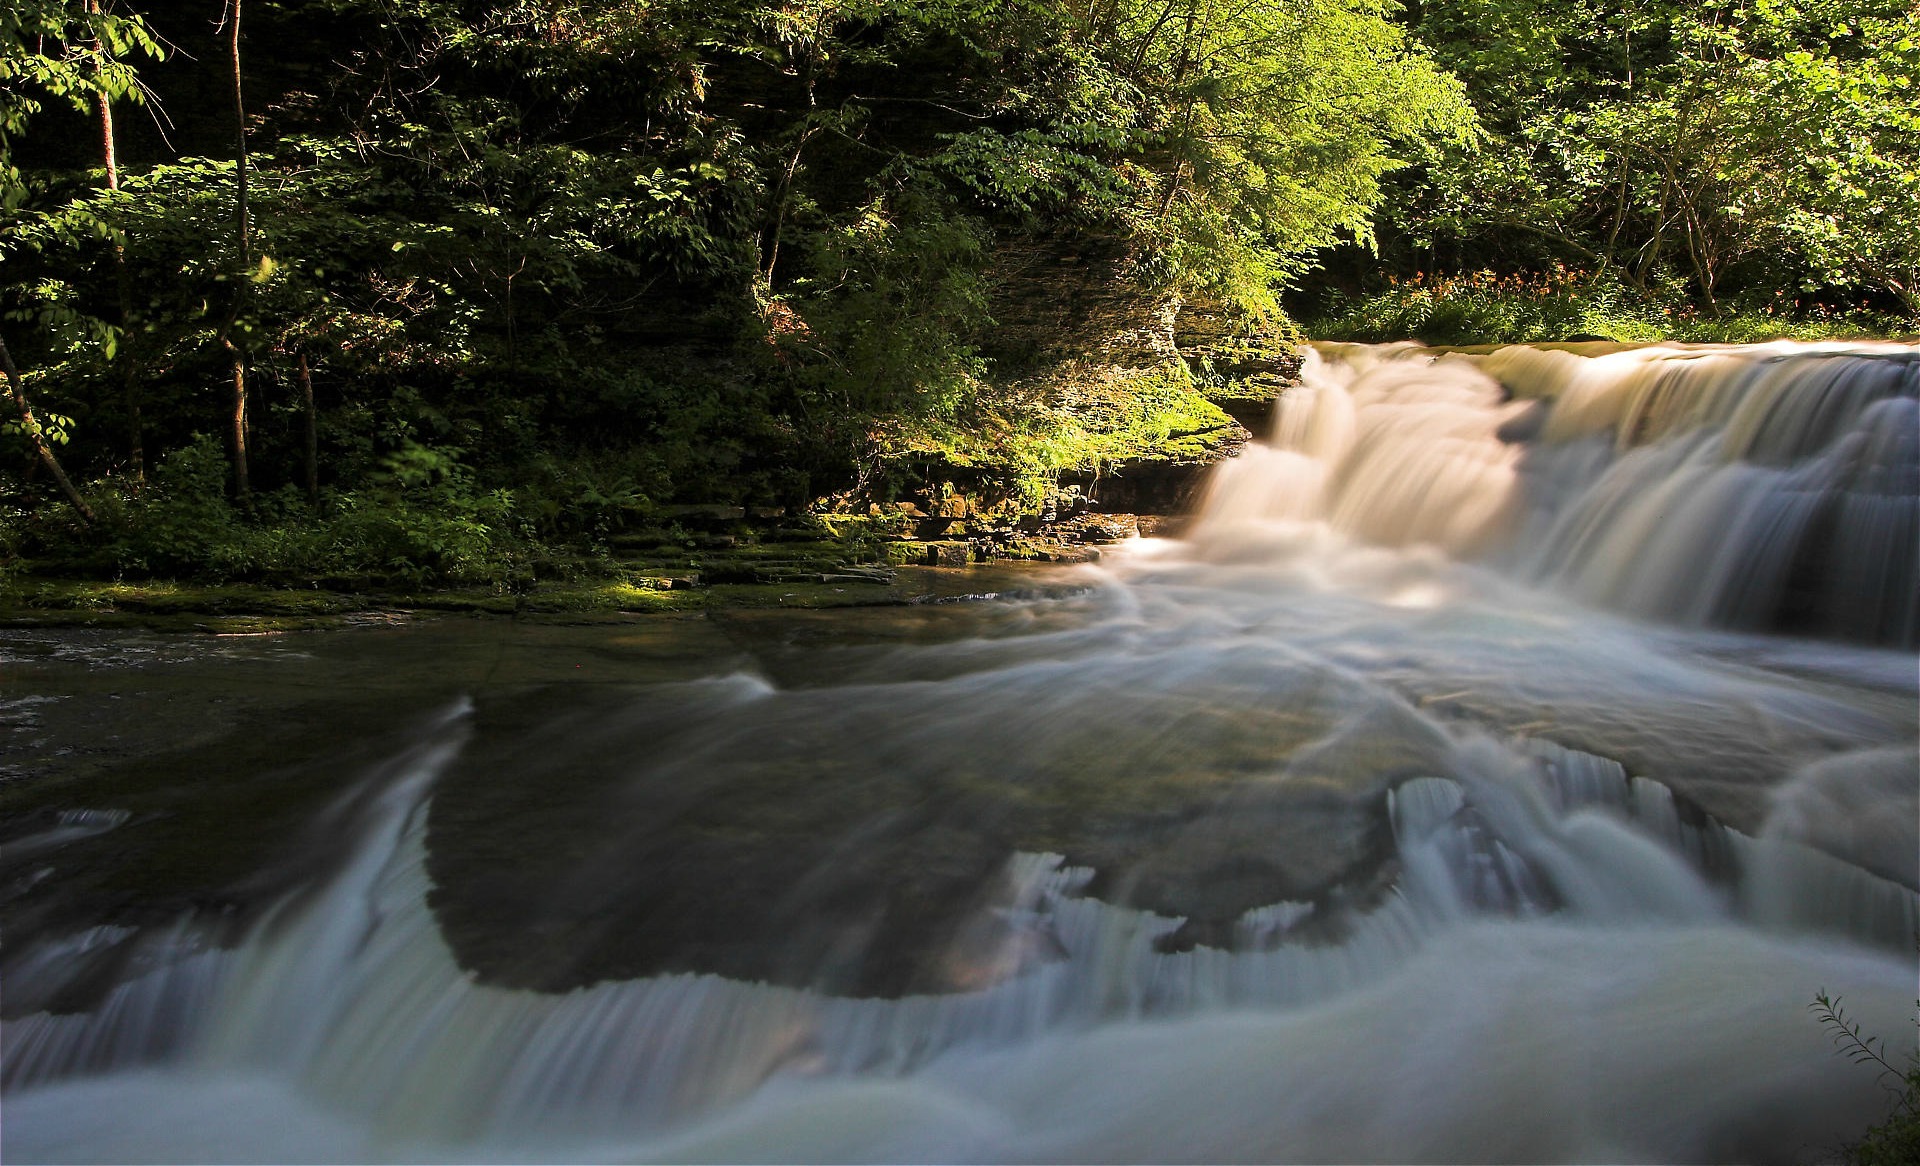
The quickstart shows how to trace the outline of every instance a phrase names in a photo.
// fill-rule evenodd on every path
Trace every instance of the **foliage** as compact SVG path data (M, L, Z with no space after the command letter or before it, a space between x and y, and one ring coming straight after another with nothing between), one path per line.
M1920 20L1910 8L1880 7L1838 11L1826 37L1788 46L1767 68L1767 91L1797 126L1816 128L1796 135L1804 149L1796 200L1784 215L1783 232L1803 250L1813 276L1830 285L1864 284L1896 295L1911 319L1920 320L1920 93Z
M971 347L960 340L985 314L985 298L980 270L985 245L980 230L927 194L910 189L867 204L853 221L811 238L806 274L795 281L789 294L770 304L788 323L772 339L800 370L816 401L849 413L949 411L977 365Z
M1096 248L1120 256L1117 296L1203 299L1267 333L1281 326L1277 299L1341 246L1397 273L1499 271L1515 275L1352 281L1327 327L1469 340L1738 333L1790 302L1856 304L1911 314L1920 253L1914 17L1895 0L1718 0L1702 8L1655 0L1624 13L1595 1L1463 0L1402 15L1388 0L558 0L336 0L247 4L249 263L235 267L236 157L228 57L201 16L132 1L26 0L0 14L0 316L21 369L21 420L0 435L12 545L111 570L311 579L329 569L399 578L518 579L539 541L587 554L674 502L801 505L832 494L885 498L942 458L1032 506L1060 475L1142 458L1196 458L1224 423L1175 362L1118 376L1065 368L1049 390L995 344L1017 255ZM25 395L103 517L93 534L68 530L27 435ZM230 431L234 368L252 388L249 425L224 454L200 433ZM223 496L219 457L252 459L253 502ZM144 103L154 123L108 114Z
M146 488L136 492L105 482L91 496L99 528L82 538L50 516L38 523L18 523L11 537L49 561L82 568L92 559L118 576L141 578L247 579L286 585L313 585L330 580L402 583L488 583L506 587L525 574L526 546L512 535L519 524L508 492L480 492L451 451L414 446L387 458L383 473L369 489L330 495L318 515L289 487L264 496L250 515L226 497L225 454L215 440L202 436L162 458Z
M1783 292L1760 302L1736 303L1709 314L1680 297L1645 294L1616 278L1554 264L1541 273L1505 274L1483 271L1454 275L1417 274L1407 279L1390 278L1383 290L1367 295L1335 298L1324 315L1307 323L1314 336L1331 340L1382 342L1412 339L1436 345L1548 342L1575 340L1733 342L1885 335L1899 324L1865 305L1848 310L1814 300L1787 300Z
M1920 1052L1910 1053L1904 1070L1888 1059L1883 1038L1864 1035L1858 1023L1847 1017L1838 998L1821 991L1808 1008L1829 1032L1838 1053L1856 1064L1877 1072L1890 1098L1890 1112L1884 1121L1870 1128L1861 1139L1844 1147L1845 1160L1855 1166L1900 1166L1920 1160Z
M14 161L13 145L50 99L84 114L98 102L145 99L135 69L125 58L136 55L161 57L161 47L140 15L122 16L76 0L12 0L0 13L0 211L17 207L27 196L22 173Z
M1272 293L1303 271L1305 256L1344 238L1370 244L1381 175L1405 164L1395 151L1409 148L1417 157L1441 141L1469 144L1473 117L1459 82L1434 66L1378 3L1196 2L1141 4L1130 12L1121 43L1139 43L1134 55L1142 71L1169 78L1153 134L1173 158L1170 172L1154 177L1144 232L1162 247L1176 277L1264 317L1277 309Z
M1889 296L1912 317L1920 138L1913 92L1920 20L1901 0L1840 3L1835 0L1719 0L1701 7L1663 0L1622 11L1590 0L1568 5L1532 0L1466 0L1426 8L1420 27L1441 60L1464 78L1490 132L1479 154L1454 153L1401 193L1398 211L1413 222L1408 241L1428 249L1430 265L1442 252L1531 267L1550 257L1572 258L1652 295L1681 284L1712 315L1726 293L1838 287Z
M1334 340L1415 339L1434 344L1508 343L1594 337L1623 341L1659 339L1662 333L1637 317L1620 283L1594 280L1587 274L1557 266L1540 275L1502 275L1489 271L1434 277L1419 272L1406 281L1392 279L1380 293L1338 302L1326 318L1312 324L1313 335Z

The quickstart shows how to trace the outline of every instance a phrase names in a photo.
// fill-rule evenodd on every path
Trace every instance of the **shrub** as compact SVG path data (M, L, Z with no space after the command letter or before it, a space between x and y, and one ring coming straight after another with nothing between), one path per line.
M111 483L95 490L96 531L54 533L43 539L44 549L73 566L105 558L104 565L120 575L257 580L296 585L344 576L417 585L432 583L507 583L523 573L526 547L510 491L481 491L454 451L408 444L383 459L381 472L367 489L328 494L317 511L291 486L256 496L250 512L243 511L225 496L226 460L217 440L202 436L161 458L147 487L134 494Z
M1525 275L1484 271L1447 275L1419 273L1407 280L1391 279L1383 290L1336 300L1323 318L1307 323L1308 334L1320 339L1383 342L1414 339L1434 346L1553 342L1595 337L1619 342L1680 341L1705 342L1751 342L1783 338L1816 339L1890 335L1900 330L1899 320L1875 315L1866 305L1848 311L1815 301L1789 300L1784 293L1709 316L1682 299L1643 294L1610 278L1557 265L1543 272Z

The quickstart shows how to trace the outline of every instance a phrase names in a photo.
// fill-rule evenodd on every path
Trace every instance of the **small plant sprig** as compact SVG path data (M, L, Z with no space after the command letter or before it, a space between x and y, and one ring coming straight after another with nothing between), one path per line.
M1896 1098L1896 1111L1916 1112L1920 1102L1906 1080L1914 1069L1902 1071L1885 1056L1885 1044L1882 1038L1863 1035L1859 1023L1848 1018L1839 997L1831 997L1822 989L1808 1007L1829 1032L1838 1052L1857 1064L1877 1066L1881 1080Z
M1892 1166L1920 1162L1920 1054L1910 1054L1908 1067L1903 1070L1887 1057L1884 1039L1864 1034L1858 1022L1847 1017L1840 999L1821 990L1808 1008L1828 1031L1837 1052L1857 1064L1877 1068L1879 1080L1893 1101L1887 1120L1867 1130L1862 1139L1843 1146L1844 1161L1860 1166Z

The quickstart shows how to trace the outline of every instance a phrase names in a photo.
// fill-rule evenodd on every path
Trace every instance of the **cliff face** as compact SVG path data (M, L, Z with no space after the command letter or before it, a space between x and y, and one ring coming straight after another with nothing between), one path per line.
M1289 319L1252 327L1217 304L1190 300L1181 304L1174 320L1172 338L1177 351L1199 379L1207 396L1257 436L1264 436L1270 424L1273 402L1298 381L1302 358L1298 347L1304 339Z
M1170 293L1144 290L1132 274L1136 259L1124 245L1100 238L1042 238L1002 246L995 254L991 311L996 324L981 349L1005 375L1046 377L1081 366L1132 370L1162 367L1180 360L1173 333L1180 301Z
M953 493L972 496L973 510L1019 507L1061 514L1084 508L1114 512L1170 513L1185 509L1207 466L1236 452L1257 432L1264 432L1271 403L1299 367L1288 332L1252 330L1219 306L1185 301L1171 290L1142 286L1135 254L1111 239L1057 236L1006 243L995 254L991 308L994 324L978 345L992 368L988 396L1010 436L1001 452L970 447L927 470ZM1001 468L1043 472L1054 486L1043 499L996 496L995 480ZM1012 445L1021 430L1051 434L1039 467Z

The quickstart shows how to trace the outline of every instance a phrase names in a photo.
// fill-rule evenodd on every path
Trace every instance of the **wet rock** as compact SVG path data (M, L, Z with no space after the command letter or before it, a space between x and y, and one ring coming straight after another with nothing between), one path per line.
M1213 456L1192 462L1146 461L1125 463L1107 468L1103 474L1062 475L1085 491L1095 508L1108 513L1175 514L1190 511L1197 503L1212 465L1222 458L1235 456L1252 437L1244 428L1238 428L1217 445Z
M820 621L734 615L794 668L770 660L771 673L803 685L739 699L695 689L650 692L553 686L482 702L473 742L438 787L429 819L428 851L437 913L460 962L485 980L557 992L605 980L687 970L877 996L962 990L994 959L971 944L1005 863L1016 852L1061 854L1095 870L1089 894L1193 921L1191 942L1219 942L1246 911L1283 900L1326 904L1324 926L1338 927L1342 904L1364 907L1390 880L1384 794L1399 774L1445 771L1447 739L1404 709L1311 667L1254 653L1212 662L1204 699L1161 682L1168 661L1126 661L1068 692L1014 671L992 687L881 682L912 677L861 670L876 657L852 650L838 664L823 644L787 641ZM965 689L970 715L953 717L950 702Z
M880 568L844 568L834 572L821 573L817 578L819 582L827 584L847 584L885 585L893 583L895 577L892 571Z
M1190 515L1136 515L1135 519L1138 532L1142 537L1153 538L1178 538L1191 523L1192 519Z
M1078 542L1100 544L1113 543L1137 536L1139 532L1139 523L1137 517L1131 514L1092 514L1080 516L1062 525L1061 531Z

